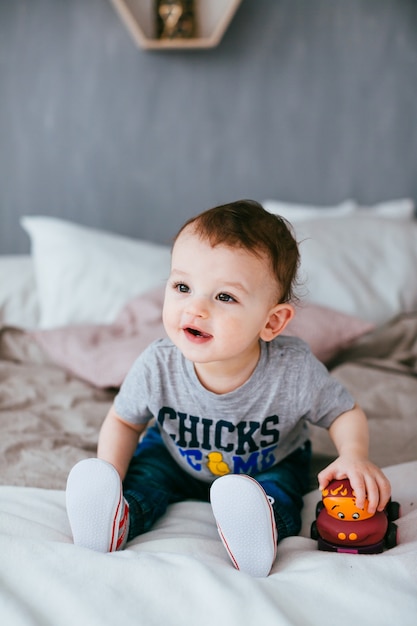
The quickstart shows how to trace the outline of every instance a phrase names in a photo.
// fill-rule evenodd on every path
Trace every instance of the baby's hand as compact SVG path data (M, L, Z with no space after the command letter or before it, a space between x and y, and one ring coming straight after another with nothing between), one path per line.
M338 458L318 474L319 487L322 491L329 483L332 479L342 480L340 479L348 478L356 497L356 506L360 509L365 508L365 498L368 498L368 511L373 515L377 510L382 511L389 501L391 494L391 487L389 481L381 470L375 465L367 459L360 460L342 456Z

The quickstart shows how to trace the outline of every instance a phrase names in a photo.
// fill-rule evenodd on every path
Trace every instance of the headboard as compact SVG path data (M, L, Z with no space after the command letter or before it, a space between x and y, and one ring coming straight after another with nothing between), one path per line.
M165 244L187 217L216 204L244 197L326 205L352 198L364 204L407 196L417 200L417 34L417 2L409 0L243 0L219 47L208 50L154 52L138 49L108 0L73 0L69 2L17 0L0 3L0 140L0 254L27 253L30 241L19 225L19 216L34 214L50 215Z

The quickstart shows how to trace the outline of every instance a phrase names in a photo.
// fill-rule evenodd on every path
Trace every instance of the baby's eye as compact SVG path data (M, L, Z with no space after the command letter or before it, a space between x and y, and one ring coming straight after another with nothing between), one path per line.
M187 293L191 290L189 288L186 284L182 283L175 283L174 285L174 289L180 293Z
M218 300L222 302L236 302L236 299L231 296L231 295L224 293L219 293L217 297Z

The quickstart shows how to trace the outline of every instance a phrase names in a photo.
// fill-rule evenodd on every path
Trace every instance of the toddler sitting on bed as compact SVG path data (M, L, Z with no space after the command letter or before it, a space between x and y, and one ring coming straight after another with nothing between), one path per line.
M368 496L370 512L383 509L390 496L390 484L382 472L368 460L368 433L365 415L348 392L313 355L307 345L298 338L280 335L295 313L291 303L299 260L299 250L288 223L252 201L240 201L210 209L187 222L177 234L172 251L172 266L164 300L163 321L169 339L160 339L149 346L133 364L100 430L97 459L82 460L69 473L67 488L67 509L75 544L104 552L118 550L135 537L149 530L170 504L187 499L210 501L221 539L235 567L256 577L268 576L275 559L277 542L300 531L303 496L308 489L310 452L307 422L327 428L340 456L317 477L322 490L333 478L349 477L360 509Z

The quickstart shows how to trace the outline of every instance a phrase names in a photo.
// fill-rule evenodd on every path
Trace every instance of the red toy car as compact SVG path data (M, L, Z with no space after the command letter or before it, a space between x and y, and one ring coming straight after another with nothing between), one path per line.
M367 500L363 510L356 507L355 495L348 479L332 481L322 493L322 500L316 506L316 518L311 527L311 537L319 542L317 547L321 550L348 553L357 553L374 554L393 547L397 545L397 526L394 522L399 516L399 503L390 501L384 511L371 514L367 512Z

